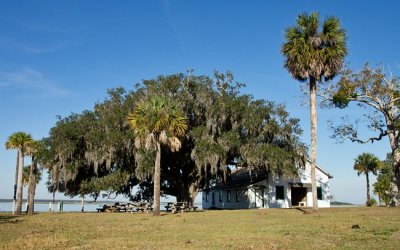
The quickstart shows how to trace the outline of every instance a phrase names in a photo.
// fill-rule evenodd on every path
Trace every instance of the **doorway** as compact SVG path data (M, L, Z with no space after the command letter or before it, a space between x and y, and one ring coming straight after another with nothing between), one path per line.
M306 202L302 204L306 204L307 197L306 199L307 193L307 188L305 187L292 187L291 190L291 194L292 206L297 206L301 205L298 203L302 202Z
M265 207L264 190L265 189L255 189L255 208L263 208Z

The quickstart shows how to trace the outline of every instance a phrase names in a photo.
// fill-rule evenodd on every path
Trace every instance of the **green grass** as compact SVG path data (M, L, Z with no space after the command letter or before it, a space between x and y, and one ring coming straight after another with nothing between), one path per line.
M150 214L110 213L41 213L30 217L26 216L15 217L6 213L0 213L0 249L101 249L189 249L291 249L399 249L400 235L400 208L374 208L342 208L320 209L320 213L308 213L295 209L234 210L228 211L216 211L194 212L179 214L165 214L160 217L154 217ZM352 229L353 224L358 224L361 229Z

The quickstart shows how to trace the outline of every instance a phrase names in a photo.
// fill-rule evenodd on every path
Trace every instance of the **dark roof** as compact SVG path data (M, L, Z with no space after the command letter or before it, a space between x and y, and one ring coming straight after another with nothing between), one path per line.
M208 189L211 189L209 190L222 189L228 189L246 187L254 183L256 183L265 179L268 177L268 172L264 169L256 169L248 170L250 169L240 168L242 169L237 169L233 171L229 177L227 177L227 179L226 184L222 181L218 183L214 186Z

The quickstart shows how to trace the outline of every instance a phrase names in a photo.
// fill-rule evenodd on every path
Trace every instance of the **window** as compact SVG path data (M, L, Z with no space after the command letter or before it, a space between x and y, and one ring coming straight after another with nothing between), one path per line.
M239 196L240 197L239 189L236 189L236 193L235 198L236 196L236 202L240 202Z
M227 192L227 202L230 202L231 200L231 193L229 189Z
M322 188L321 187L317 187L317 198L318 200L322 200L323 199L322 196Z
M219 194L219 202L220 202L224 201L222 199L222 192L220 189Z
M284 200L284 186L277 186L275 187L276 191L276 200Z
M209 194L210 193L206 192L205 197L205 201L208 202L209 200Z

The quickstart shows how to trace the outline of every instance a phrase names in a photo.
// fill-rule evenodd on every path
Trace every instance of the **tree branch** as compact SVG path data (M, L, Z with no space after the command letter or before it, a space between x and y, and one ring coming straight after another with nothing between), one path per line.
M354 136L355 137L349 137L349 138L352 142L356 142L361 144L365 144L370 142L373 143L376 141L380 141L383 137L388 135L388 134L387 130L383 130L382 128L377 128L380 132L380 134L376 137L371 137L366 140L362 140Z

